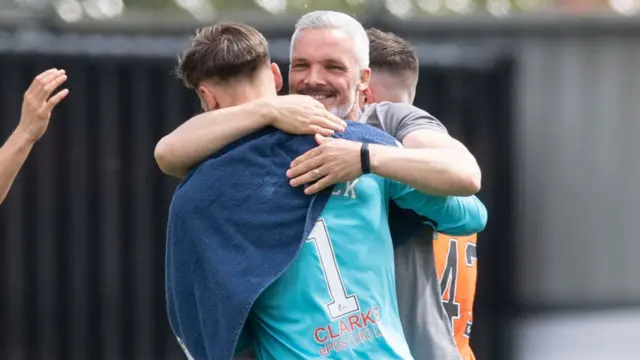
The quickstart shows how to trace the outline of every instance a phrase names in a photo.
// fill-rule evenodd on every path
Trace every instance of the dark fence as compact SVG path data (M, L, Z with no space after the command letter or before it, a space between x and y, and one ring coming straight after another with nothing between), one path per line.
M0 85L1 135L4 140L19 121L22 94L35 74L51 66L68 70L70 95L55 112L49 131L34 149L7 200L0 208L0 232L4 248L0 260L0 297L0 359L83 359L179 359L183 357L169 329L164 304L164 266L165 222L168 207L176 182L160 173L153 160L154 144L182 121L199 111L196 97L171 76L172 60L168 58L72 56L25 54L0 54ZM480 66L453 64L444 66L427 63L423 66L416 104L442 119L454 135L464 141L477 156L484 171L484 185L481 195L491 213L488 229L481 235L479 244L480 270L474 339L479 359L499 359L504 349L502 330L511 301L510 265L507 261L511 242L511 147L510 140L512 63L506 59L497 59Z
M35 74L52 65L68 70L70 95L55 113L49 132L35 148L6 203L2 207L2 231L6 251L2 261L3 319L6 359L149 359L178 358L180 352L169 333L164 305L163 276L165 219L175 181L161 174L153 162L154 143L181 120L196 112L196 100L170 76L170 63L163 61L124 59L103 60L87 57L49 57L45 60L36 56L3 56L0 61L3 132L7 135L19 118L22 93Z

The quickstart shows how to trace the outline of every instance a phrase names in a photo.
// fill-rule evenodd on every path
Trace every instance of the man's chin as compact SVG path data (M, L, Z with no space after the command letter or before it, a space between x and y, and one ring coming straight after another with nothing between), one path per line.
M337 108L337 107L334 100L330 98L328 98L324 100L318 100L329 112L331 108L332 109Z
M343 119L345 119L349 113L350 109L342 108L337 108L335 107L328 110L328 111L337 117Z

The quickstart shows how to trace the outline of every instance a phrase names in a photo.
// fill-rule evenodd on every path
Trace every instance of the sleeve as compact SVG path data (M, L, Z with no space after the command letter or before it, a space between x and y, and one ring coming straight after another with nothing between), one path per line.
M488 215L485 207L481 201L475 196L465 197L450 197L432 196L424 194L412 188L398 182L389 180L390 197L399 207L411 210L422 216L426 217L433 221L432 224L437 231L448 235L457 236L463 236L475 234L483 230L486 225Z
M431 130L444 133L448 133L446 127L437 119L429 113L410 104L383 102L378 104L375 109L377 117L383 130L395 137L398 140L402 142L405 136L414 131L419 130Z

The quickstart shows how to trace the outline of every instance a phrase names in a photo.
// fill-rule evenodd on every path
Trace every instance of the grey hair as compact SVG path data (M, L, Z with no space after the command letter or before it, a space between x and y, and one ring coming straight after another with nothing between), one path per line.
M354 18L344 13L332 11L313 11L302 16L295 24L295 30L291 40L290 55L290 61L293 54L293 47L297 37L303 29L323 28L335 29L343 32L353 39L354 45L354 55L360 70L369 67L369 40L366 32L361 23Z

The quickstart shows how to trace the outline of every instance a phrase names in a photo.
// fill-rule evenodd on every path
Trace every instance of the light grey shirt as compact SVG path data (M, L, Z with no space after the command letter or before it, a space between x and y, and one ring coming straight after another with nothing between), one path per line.
M461 358L452 335L451 325L441 300L440 286L435 263L433 245L433 230L427 229L395 249L395 265L396 287L399 311L406 339L415 360L457 360ZM448 133L442 123L426 112L411 105L386 102L369 105L362 112L358 122L364 122L385 131L401 142L410 132L425 129Z

